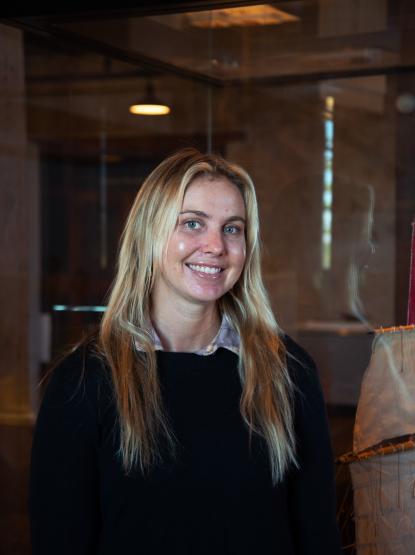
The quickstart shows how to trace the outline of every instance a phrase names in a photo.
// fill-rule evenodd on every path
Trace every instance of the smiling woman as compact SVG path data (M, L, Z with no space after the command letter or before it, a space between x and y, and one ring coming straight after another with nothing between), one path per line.
M113 554L135 552L146 554L235 554L334 555L341 550L334 512L334 486L331 450L323 400L314 364L308 355L279 329L272 313L261 276L258 210L253 183L246 171L218 157L187 148L164 160L147 178L136 196L122 236L117 272L98 336L80 345L54 370L40 411L32 450L31 506L33 554Z

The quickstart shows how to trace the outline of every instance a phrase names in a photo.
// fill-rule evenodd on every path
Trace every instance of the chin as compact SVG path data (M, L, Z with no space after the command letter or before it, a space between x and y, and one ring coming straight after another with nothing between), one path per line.
M217 301L225 295L227 291L222 291L220 292L202 293L194 293L190 295L191 299L197 302L208 303L216 302Z

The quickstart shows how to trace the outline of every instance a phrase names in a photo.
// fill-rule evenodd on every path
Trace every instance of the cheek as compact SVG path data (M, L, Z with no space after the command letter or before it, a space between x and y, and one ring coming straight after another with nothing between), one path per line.
M180 240L177 242L176 249L177 247L177 252L181 254L184 254L186 251L187 250L186 243L184 240Z
M241 242L241 243L231 245L229 248L229 253L237 264L243 267L246 257L246 246L245 242Z
M170 265L179 266L191 253L194 249L194 245L188 238L184 237L173 237L169 245L168 250L168 260Z

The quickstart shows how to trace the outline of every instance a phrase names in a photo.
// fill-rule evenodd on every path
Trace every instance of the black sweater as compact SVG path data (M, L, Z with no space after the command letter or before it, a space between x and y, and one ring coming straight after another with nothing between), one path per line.
M183 555L278 555L336 555L340 552L339 537L335 519L335 501L332 456L322 395L313 362L292 340L286 339L288 351L296 358L288 357L290 372L297 386L295 405L295 423L300 469L291 469L282 483L272 486L265 441L255 435L249 450L248 432L239 412L241 389L237 368L237 355L222 348L209 357L187 353L157 352L159 377L164 401L179 447L175 462L167 457L145 478L137 470L126 476L123 472L119 455L119 435L109 372L98 358L90 353L83 357L82 348L73 353L55 370L48 385L39 415L33 443L30 500L33 555L117 555L121 554L160 555L172 554Z

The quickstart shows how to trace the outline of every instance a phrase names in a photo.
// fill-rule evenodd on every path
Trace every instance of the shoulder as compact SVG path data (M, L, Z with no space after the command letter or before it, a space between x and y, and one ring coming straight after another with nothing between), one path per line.
M62 356L59 362L55 364L49 374L44 396L43 403L51 403L55 405L69 404L84 405L96 405L104 396L108 397L111 385L110 370L102 357L92 343L83 343Z
M280 337L286 350L286 360L289 371L291 375L292 379L301 379L301 376L307 376L316 375L317 373L316 365L313 359L308 352L288 335L284 334Z
M322 403L324 403L320 381L316 365L313 359L307 351L297 343L289 335L283 335L281 338L286 349L286 361L289 374L294 385L294 394L296 401L303 405L304 403L321 407Z

